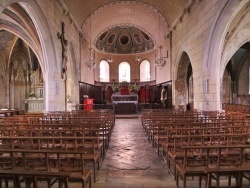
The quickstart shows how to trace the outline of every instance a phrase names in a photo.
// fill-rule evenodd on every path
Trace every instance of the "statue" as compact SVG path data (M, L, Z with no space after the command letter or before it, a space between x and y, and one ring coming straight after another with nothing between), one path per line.
M62 32L61 35L58 31L57 35L59 40L60 39L62 47L62 65L61 63L62 70L61 68L62 74L62 78L63 78L65 73L66 73L67 68L68 56L68 41L65 39L64 34L65 33L64 28L64 22L61 23L62 28Z
M160 99L164 107L165 107L165 100L167 99L167 95L165 87L162 87L161 94L161 99Z

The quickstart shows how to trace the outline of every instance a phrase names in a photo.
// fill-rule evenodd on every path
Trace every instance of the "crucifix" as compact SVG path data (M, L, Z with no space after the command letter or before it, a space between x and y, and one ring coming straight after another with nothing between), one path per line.
M57 35L58 39L60 39L62 47L62 55L61 72L61 78L65 80L65 92L64 90L65 98L65 111L67 111L67 96L66 98L67 94L67 79L66 75L68 59L68 41L65 39L64 32L65 34L64 25L65 27L64 22L61 22L62 31L61 35L58 31Z
M58 39L60 39L62 47L62 58L61 71L61 75L63 79L66 72L67 68L68 56L68 41L65 39L64 32L65 34L64 25L65 27L64 22L62 22L61 25L62 29L62 33L60 34L58 31L57 35Z

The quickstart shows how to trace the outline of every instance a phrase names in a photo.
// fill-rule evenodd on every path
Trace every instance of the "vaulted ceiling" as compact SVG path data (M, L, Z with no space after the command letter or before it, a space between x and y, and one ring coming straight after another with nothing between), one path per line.
M198 0L58 0L58 2L63 7L65 15L69 16L87 41L90 41L93 46L96 44L101 35L112 28L123 27L133 27L146 34L153 42L152 46L155 47L161 45L167 35L174 27L183 16L186 13L190 11L190 7ZM9 16L28 32L32 38L26 37L26 35L21 33L30 44L35 44L32 46L40 46L38 37L33 24L29 17L22 7L22 3L16 3L11 5L4 10L4 14Z
M159 46L170 31L174 28L178 21L182 18L185 13L190 11L190 7L194 4L195 0L125 0L60 0L61 4L65 7L65 14L69 15L76 23L81 29L84 37L88 42L92 38L91 45L95 44L98 38L103 33L111 28L118 26L132 26L137 28L146 33L155 42L155 46Z
M112 12L110 12L110 16L114 15L118 12L122 11L126 11L122 5L123 2L128 2L126 3L131 4L131 10L135 4L144 4L151 7L155 8L164 18L170 26L172 25L176 18L178 18L180 14L181 14L188 8L187 6L190 1L191 0L122 0L124 1L118 0L63 0L78 23L79 25L83 25L84 22L90 14L99 9L101 9L106 6L111 6L119 2L120 6L119 9L115 9L114 8ZM141 12L137 14L142 14L146 17L145 12Z

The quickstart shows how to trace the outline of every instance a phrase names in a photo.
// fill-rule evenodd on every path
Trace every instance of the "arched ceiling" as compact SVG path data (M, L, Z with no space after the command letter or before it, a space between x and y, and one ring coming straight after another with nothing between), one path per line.
M115 0L96 0L92 1L86 0L60 0L61 4L63 4L65 8L65 14L69 14L77 24L81 28L83 35L88 42L91 39L92 48L96 42L98 36L99 36L104 32L113 27L123 25L128 26L132 26L137 28L148 34L155 42L154 46L156 47L162 45L164 39L170 30L181 18L186 11L189 11L189 7L196 1L194 0L131 0L127 1Z
M113 3L122 2L142 3L147 5L153 7L160 12L160 13L164 18L170 26L172 25L175 20L180 14L184 12L189 1L190 0L136 0L122 0L124 1L118 0L63 0L67 6L69 10L70 14L71 12L79 25L83 25L84 22L91 13L104 6L109 6L113 4ZM122 3L119 10L113 10L113 12L110 12L110 17L115 16L115 12L123 11ZM145 14L144 12L140 12L138 14Z
M99 36L104 32L115 27L134 27L147 34L152 39L154 47L161 46L165 39L168 32L173 26L189 8L188 7L197 0L128 0L57 0L62 6L65 12L64 13L69 16L87 41L91 41L92 47L94 47ZM15 3L4 10L4 15L8 16L22 28L32 36L33 42L40 46L38 37L34 25L22 6L23 4L19 4ZM91 24L91 32L89 30ZM26 17L26 19L22 18Z

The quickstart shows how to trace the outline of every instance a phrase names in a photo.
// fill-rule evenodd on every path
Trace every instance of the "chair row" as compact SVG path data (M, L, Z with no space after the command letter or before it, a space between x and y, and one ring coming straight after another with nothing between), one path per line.
M183 181L183 186L186 187L187 175L185 172L189 170L187 168L180 172L181 167L184 163L185 152L184 147L204 147L211 146L215 147L218 146L231 147L237 145L242 145L247 146L250 133L249 131L250 125L247 117L238 116L232 117L214 113L204 116L195 114L194 117L192 114L186 115L175 114L160 112L162 113L148 114L145 113L145 117L142 118L142 125L150 143L151 141L154 148L155 147L158 154L162 153L162 156L166 163L169 170L174 176L177 181L177 186L179 186L179 177L186 180ZM187 162L195 165L191 167L194 172L191 176L198 176L200 179L200 185L203 178L211 177L207 182L211 182L211 178L216 172L211 173L207 171L200 172L198 167L200 164L204 165L204 156L206 153L196 151L196 153L190 154L191 159ZM231 151L231 155L234 156L236 152ZM211 187L211 183L207 183L207 187ZM246 172L243 177L248 177ZM198 168L194 168L196 164ZM230 181L229 186L232 185ZM161 148L163 152L160 152ZM204 176L200 175L198 174L203 174Z
M73 117L68 114L54 113L56 114L35 114L30 116L28 115L10 117L1 119L0 134L1 134L0 145L0 149L8 150L11 149L19 149L31 151L57 150L64 151L80 151L85 152L83 156L86 163L87 168L94 172L94 181L96 181L98 171L100 167L100 163L104 156L109 144L110 138L114 125L114 117L109 115L99 115L84 117Z
M236 144L246 145L248 142L248 138L250 134L246 134L229 134L207 135L176 135L172 136L173 142L167 144L167 142L163 152L167 154L163 156L167 164L170 173L171 172L176 178L176 165L178 161L183 161L184 154L184 150L181 148L184 146L223 146L221 145L227 146L238 145ZM203 152L198 155L202 156Z
M199 188L202 184L202 179L205 179L205 187L208 188L214 187L218 188L222 186L225 187L225 183L221 186L221 176L227 176L228 180L227 187L242 187L243 178L247 178L249 181L250 169L250 162L246 159L249 155L249 151L246 150L250 148L250 145L241 145L231 145L223 146L225 145L207 146L183 146L182 148L184 151L183 160L177 162L176 167L177 171L176 178L176 184L179 188L179 179L181 178L183 181L183 187L187 187L187 179L191 176L192 178L196 176L199 177ZM232 183L232 178L235 178L235 184ZM215 179L215 183L211 182Z
M91 170L85 168L84 151L73 151L51 150L35 150L13 149L0 149L0 180L5 180L6 184L7 182L12 181L14 185L13 187L21 187L21 182L25 181L25 187L29 187L33 182L33 187L37 188L40 181L44 181L47 183L47 187L51 187L54 183L58 182L60 188L63 182L65 188L69 187L69 182L74 182L76 181L81 182L83 188L87 185L91 186Z
M37 152L42 151L47 151L51 150L52 151L56 150L72 152L79 151L83 152L82 158L87 161L86 164L88 164L93 171L94 175L94 181L96 181L98 172L100 168L101 156L101 150L99 142L99 138L94 136L82 137L47 137L43 136L41 137L0 137L1 144L0 145L0 150L9 151L7 150L29 151L33 151Z

